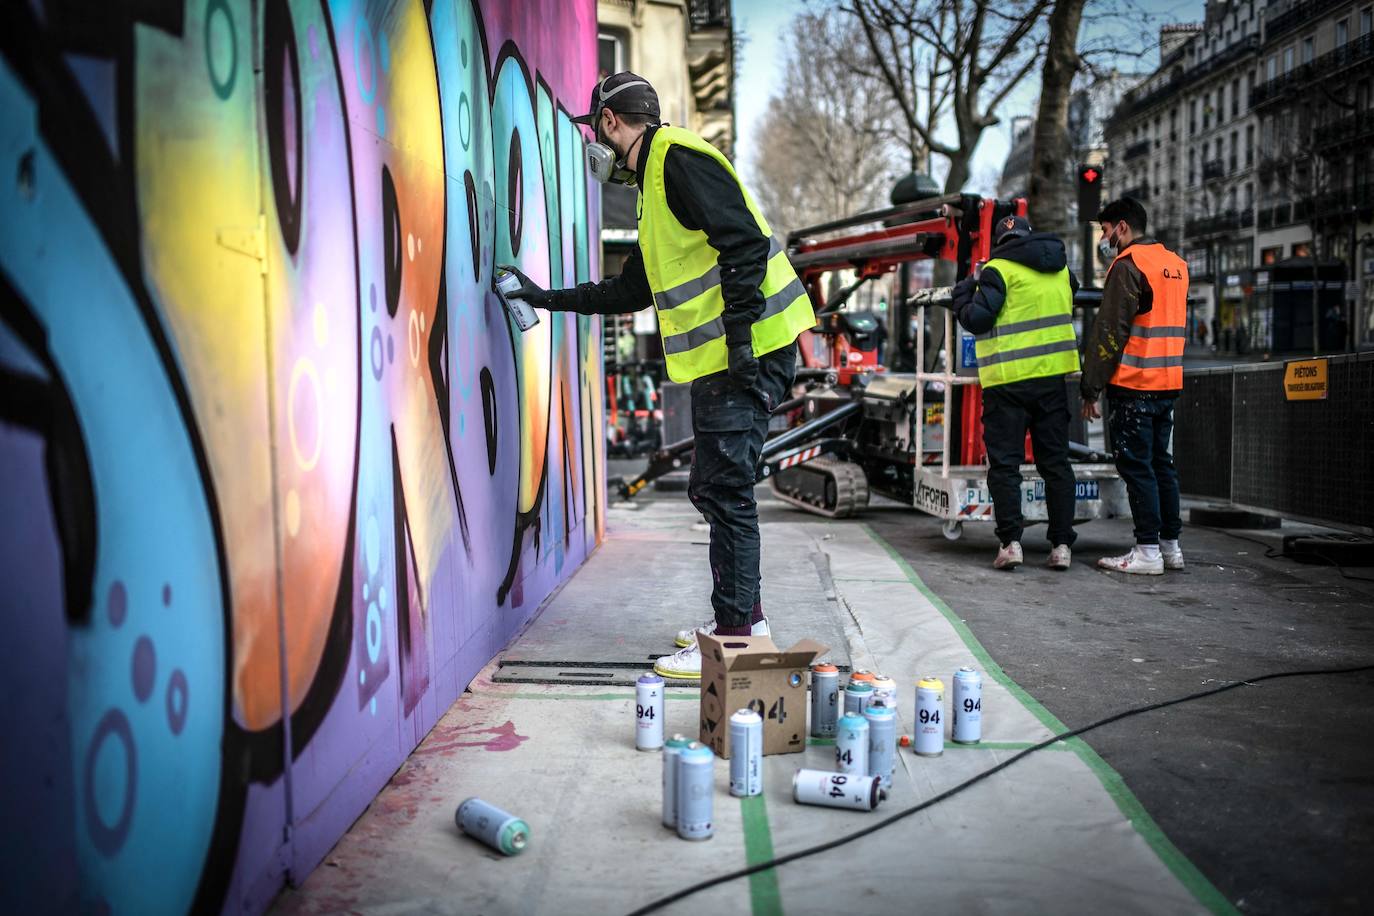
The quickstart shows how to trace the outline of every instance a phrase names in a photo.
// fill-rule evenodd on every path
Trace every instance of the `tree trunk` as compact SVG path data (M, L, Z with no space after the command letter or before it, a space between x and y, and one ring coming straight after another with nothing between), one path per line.
M1079 64L1076 45L1085 0L1058 0L1050 16L1047 54L1043 72L1042 87L1034 129L1028 207L1030 220L1037 230L1055 232L1065 237L1070 229L1068 215L1069 211L1070 181L1064 165L1072 159L1073 151L1070 146L1067 119L1072 83ZM1079 221L1090 220L1096 214L1079 214Z
M946 194L956 194L961 192L970 175L969 163L974 148L961 145L960 149L953 155L949 157L950 167L944 189Z

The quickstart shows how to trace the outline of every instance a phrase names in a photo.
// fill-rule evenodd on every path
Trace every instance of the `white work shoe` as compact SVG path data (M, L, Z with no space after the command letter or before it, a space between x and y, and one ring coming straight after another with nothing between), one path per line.
M696 635L698 631L702 631L709 635L714 635L716 628L716 621L712 619L696 627L678 631L675 640L675 645L684 648L696 645ZM771 636L767 617L765 616L761 622L751 625L750 636Z
M1099 568L1128 574L1147 575L1162 575L1164 571L1164 559L1161 555L1153 558L1149 557L1137 547L1132 548L1129 552L1121 556L1100 558L1097 562Z
M1072 555L1071 548L1067 545L1056 545L1052 550L1047 564L1049 568L1061 571L1066 570L1070 568Z
M1181 570L1185 569L1185 562L1183 553L1180 549L1172 552L1165 552L1161 551L1164 569L1169 570Z
M701 675L701 653L697 644L693 644L679 650L672 655L662 656L655 661L654 671L661 676L668 679L699 679Z
M1007 545L1000 546L992 567L996 569L1012 569L1023 563L1023 552L1019 541L1014 541Z

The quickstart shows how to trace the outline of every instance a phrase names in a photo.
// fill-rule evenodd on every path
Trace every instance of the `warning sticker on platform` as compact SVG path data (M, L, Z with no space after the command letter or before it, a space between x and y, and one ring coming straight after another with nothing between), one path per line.
M1325 358L1290 362L1285 366L1284 383L1287 400L1303 400L1326 399L1328 394L1328 362Z

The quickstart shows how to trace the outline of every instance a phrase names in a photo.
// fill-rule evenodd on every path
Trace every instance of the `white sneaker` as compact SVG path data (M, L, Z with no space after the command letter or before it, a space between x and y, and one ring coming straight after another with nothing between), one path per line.
M994 569L1012 569L1022 564L1023 560L1023 552L1019 541L1014 541L1009 544L1000 547L993 565Z
M1164 571L1164 560L1163 555L1151 558L1137 547L1133 547L1129 552L1121 556L1100 558L1097 562L1098 567L1108 570L1129 574L1148 575L1162 575Z
M716 621L712 619L696 627L678 631L675 640L675 645L679 647L684 648L696 645L696 635L698 631L703 631L708 635L714 635L716 628ZM767 616L759 623L751 625L751 636L771 636Z
M1164 569L1169 570L1181 570L1185 569L1185 562L1183 553L1181 549L1170 553L1161 551Z
M1071 548L1067 545L1057 545L1052 550L1047 564L1049 568L1062 571L1070 568L1072 555Z
M701 675L701 653L697 644L693 644L679 650L672 655L662 656L655 661L654 671L661 676L668 679L699 679Z

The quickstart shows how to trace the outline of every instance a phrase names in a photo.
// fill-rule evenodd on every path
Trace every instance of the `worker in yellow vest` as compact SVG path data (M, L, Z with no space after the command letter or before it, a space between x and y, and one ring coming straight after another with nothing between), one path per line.
M1188 269L1184 260L1146 234L1147 212L1139 202L1127 196L1109 204L1096 216L1102 231L1101 252L1112 259L1104 287L1102 303L1086 341L1081 389L1085 419L1101 417L1096 402L1105 389L1108 399L1110 440L1118 471L1126 485L1134 524L1135 546L1123 555L1098 559L1099 567L1128 574L1161 575L1165 569L1180 570L1186 566L1179 542L1182 527L1178 476L1170 450L1174 404L1183 387L1183 352L1187 334Z
M588 168L595 179L639 187L638 243L618 276L564 290L542 290L521 273L522 289L513 294L537 307L591 314L618 314L655 306L667 373L674 382L690 383L695 443L688 495L709 523L713 619L677 632L678 652L658 659L654 669L666 678L695 679L701 675L697 631L735 636L770 635L760 596L760 537L754 492L757 466L772 410L788 397L796 369L796 337L816 323L808 295L773 232L724 155L693 132L661 123L657 93L644 78L624 71L605 78L593 89L589 114L572 120L594 127L597 140L586 148Z
M1007 216L994 223L991 256L978 274L955 285L954 310L961 325L976 336L975 348L983 400L982 418L988 463L987 487L993 499L999 545L993 568L1011 570L1023 563L1022 465L1026 435L1029 430L1037 469L1043 479L1048 516L1049 568L1068 570L1074 541L1075 479L1069 460L1069 411L1066 375L1078 370L1077 340L1072 321L1072 300L1078 282L1069 269L1063 242L1054 234L1033 232L1024 217Z

